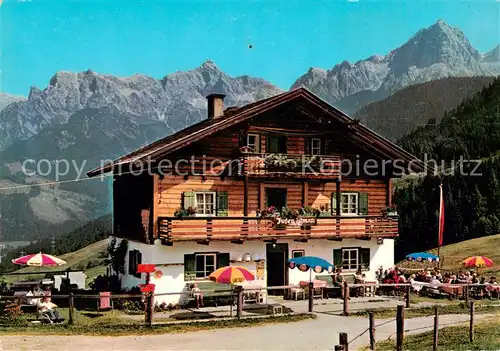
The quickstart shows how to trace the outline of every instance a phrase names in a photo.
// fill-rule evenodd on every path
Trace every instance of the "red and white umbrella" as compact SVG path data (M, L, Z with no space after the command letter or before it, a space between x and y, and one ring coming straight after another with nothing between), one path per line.
M66 261L60 259L51 255L45 254L41 252L40 253L23 256L12 260L12 263L19 265L36 266L58 266L66 264Z

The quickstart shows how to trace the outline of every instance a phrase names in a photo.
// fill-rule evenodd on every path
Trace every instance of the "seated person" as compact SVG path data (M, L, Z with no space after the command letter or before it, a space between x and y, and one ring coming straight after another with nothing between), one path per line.
M201 307L200 306L200 305L203 306L203 294L202 294L200 289L197 284L198 283L193 283L190 288L191 291L195 300L197 308Z
M340 287L341 294L341 298L344 298L344 278L341 273L343 271L339 268L336 270L336 274L332 276L332 281L334 286L339 287Z
M56 304L52 303L48 297L44 297L40 303L39 302L38 307L43 315L47 317L52 322L56 322L64 320L62 319L58 311L54 309L58 306Z
M438 289L441 284L441 281L437 278L439 277L435 276L431 279L430 284L431 288L434 289Z

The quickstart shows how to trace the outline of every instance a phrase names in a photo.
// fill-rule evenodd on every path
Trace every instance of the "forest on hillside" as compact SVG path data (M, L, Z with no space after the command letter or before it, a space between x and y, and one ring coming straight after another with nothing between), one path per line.
M437 224L439 200L439 184L442 183L445 197L445 222L444 243L447 244L488 235L500 233L500 186L498 177L500 177L500 78L496 78L493 82L469 99L465 100L452 110L446 113L439 124L432 121L404 137L399 142L401 146L421 159L425 157L445 162L444 171L438 176L400 182L395 191L395 202L399 208L400 218L400 237L398 241L398 251L401 256L405 253L429 249L437 246ZM467 162L467 160L481 160L481 166L474 172L482 175L470 174L476 166L476 162ZM456 163L461 157L466 161Z
M389 139L395 141L431 120L431 123L440 122L445 112L455 107L465 99L469 98L493 81L494 77L483 77L449 77L407 87L382 100L374 102L361 108L354 116L371 129Z
M26 254L42 252L58 256L69 252L73 252L81 249L91 244L106 238L111 235L112 219L112 215L106 215L90 222L68 233L55 236L55 242L53 246L51 237L23 247L22 249ZM19 268L11 263L11 259L19 257L21 248L18 248L7 252L0 265L0 273L12 271Z

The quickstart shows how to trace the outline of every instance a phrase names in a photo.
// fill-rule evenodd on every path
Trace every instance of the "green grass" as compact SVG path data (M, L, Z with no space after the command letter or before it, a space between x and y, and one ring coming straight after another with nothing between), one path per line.
M103 263L105 257L105 253L108 245L108 240L105 239L92 244L79 250L62 255L58 257L66 261L68 264L57 267L25 267L15 272L30 273L34 273L27 275L6 275L4 276L7 283L43 278L44 274L37 274L37 271L47 272L54 271L62 271L68 269L77 270L83 268L84 272L88 277L86 282L87 284L93 280L97 276L106 272L106 268ZM86 269L88 262L100 263L100 265L92 268Z
M465 269L461 262L466 258L472 256L481 255L485 256L493 260L495 264L491 267L479 268L478 273L482 276L489 277L493 275L500 277L500 250L497 249L500 247L500 234L460 242L455 244L448 245L441 247L440 251L441 259L440 265L443 271L457 272ZM405 268L420 269L424 267L434 268L436 263L431 263L409 262L405 260L398 263L398 267ZM437 254L437 248L429 251Z
M475 336L473 344L469 342L469 329L466 325L447 327L439 330L438 341L438 350L453 350L457 351L462 350L500 350L500 316L496 316L492 318L475 324ZM428 332L420 334L408 335L404 338L403 350L432 350L433 338L433 332ZM387 340L376 344L377 350L395 350L395 340Z
M349 314L349 316L359 317L360 316L368 316L369 312L373 312L375 317L381 319L396 318L396 308L380 308L369 310L357 311ZM500 301L480 300L482 301L475 301L475 311L477 314L498 313L500 314ZM453 304L439 305L438 310L440 315L447 314L465 314L469 313L469 310L464 303L455 303ZM405 309L405 318L412 318L428 316L432 316L434 313L434 306L422 307Z
M18 334L29 335L99 335L112 336L135 335L142 335L162 333L181 333L201 330L205 330L225 328L250 327L269 324L295 322L316 318L316 316L311 314L297 314L263 318L248 318L225 320L218 320L202 322L193 322L174 324L154 325L151 327L144 326L143 320L132 320L125 324L121 318L119 323L109 315L97 323L91 323L83 319L76 318L75 325L70 325L65 324L57 325L28 325L24 324L0 326L0 335Z

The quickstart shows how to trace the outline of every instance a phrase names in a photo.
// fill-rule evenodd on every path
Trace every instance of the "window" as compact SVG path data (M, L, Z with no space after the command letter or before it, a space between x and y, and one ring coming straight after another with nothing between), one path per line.
M357 270L360 268L366 271L370 269L370 248L362 248L357 247L353 248L349 248L333 249L334 265L336 268L340 267L344 270Z
M194 197L195 201L196 215L203 216L211 216L216 214L215 202L216 196L216 192L196 192Z
M292 253L292 258L297 258L306 256L305 255L305 250L293 250Z
M358 214L358 193L342 193L341 196L341 214L345 214L354 215Z
M130 250L129 253L129 264L128 271L129 275L132 275L140 279L141 275L142 274L138 273L137 274L138 265L142 263L142 255L140 251L138 250Z
M246 146L252 148L256 153L260 152L260 135L258 134L247 134L247 141Z
M286 136L269 136L268 139L267 152L270 153L276 153L283 154L287 153L287 140Z
M321 139L317 138L312 138L311 141L311 154L314 155L320 155L321 153Z
M342 269L349 270L357 270L358 268L358 250L357 248L355 249L343 249L342 252Z
M198 279L205 279L214 271L218 268L225 267L230 265L230 260L229 253L207 252L203 253L185 254L184 257L184 281L190 281Z
M285 188L266 188L266 205L267 207L274 206L277 210L281 210L284 207L286 207L287 199L287 189Z
M197 278L201 278L208 277L212 272L216 270L216 253L211 253L209 254L195 254L195 269Z

